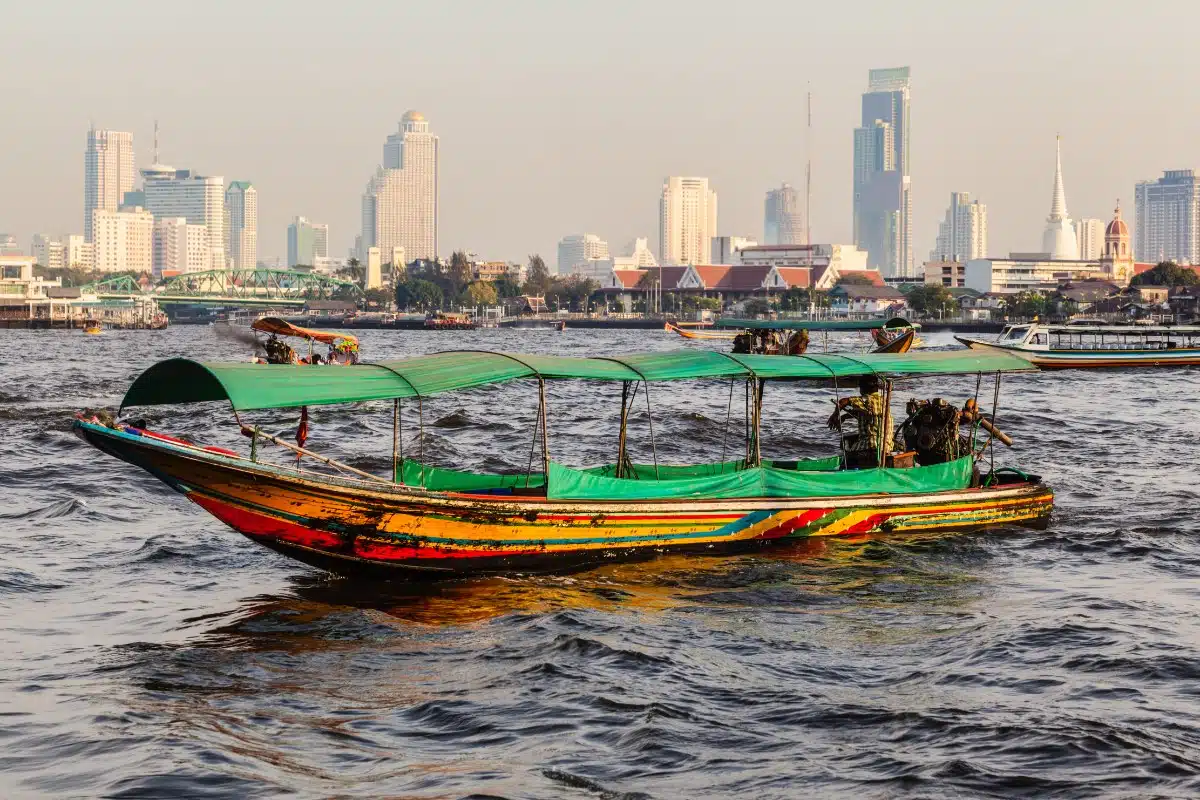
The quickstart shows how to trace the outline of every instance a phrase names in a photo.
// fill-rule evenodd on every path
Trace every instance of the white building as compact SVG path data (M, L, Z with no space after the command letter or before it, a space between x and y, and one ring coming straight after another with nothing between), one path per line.
M1135 188L1135 255L1138 262L1155 263L1166 260L1181 264L1200 265L1200 180L1192 169L1167 171L1156 181L1139 182Z
M371 289L381 288L382 284L382 261L380 251L378 247L370 247L367 251L367 257L365 263L365 289Z
M804 223L797 191L785 182L779 189L775 189L767 191L764 207L764 245L788 245L805 243ZM727 263L716 261L712 263Z
M63 237L62 241L64 249L64 264L68 267L90 270L94 269L95 261L95 251L94 244L88 241L86 235L76 234L71 234Z
M368 182L362 200L362 232L357 256L364 261L366 249L373 246L379 247L381 252L391 252L395 246L404 246L408 259L437 259L438 249L439 162L438 137L429 132L429 124L420 112L410 111L403 116L398 133L390 135L384 147L383 164Z
M610 278L614 270L630 270L657 267L658 263L648 245L647 237L638 237L626 247L627 255L611 256L601 259L592 259L576 269L574 274L604 283ZM525 280L522 276L518 283L523 284ZM520 265L523 270L525 265Z
M663 184L660 202L659 247L659 260L665 264L702 264L709 259L711 251L711 240L717 229L717 195L709 186L708 179L699 177L668 177Z
M391 251L390 258L387 263L391 264L394 268L398 267L402 268L407 265L406 254L405 248L402 246L394 246Z
M1067 211L1061 164L1061 137L1058 137L1056 147L1056 166L1051 209L1047 218L1046 227L1043 236L1043 250L1056 260L1075 260L1079 258L1079 250L1074 227Z
M253 269L257 263L257 189L248 181L232 181L225 191L226 237L226 257L231 268L240 269Z
M126 192L133 190L136 176L133 147L133 134L129 132L98 130L91 128L88 132L85 157L84 196L84 236L91 236L93 212L98 209L118 211Z
M299 265L314 265L317 259L325 259L329 258L328 243L328 225L313 222L302 216L296 216L288 227L287 256L287 266L292 267Z
M30 253L37 264L50 269L60 269L66 266L65 259L65 249L63 243L55 238L44 234L35 234L32 239Z
M760 243L748 237L734 236L716 236L711 239L711 248L709 264L716 265L739 263L739 254L741 250L752 247L757 247Z
M575 273L577 267L581 267L584 272L588 271L586 262L609 258L609 248L608 243L595 234L586 233L565 236L558 243L557 274L564 275Z
M311 267L313 272L329 275L333 275L338 271L346 267L347 263L346 259L321 256L317 256L312 259Z
M935 246L930 255L930 261L963 261L987 257L988 241L987 207L977 201L971 201L968 192L952 192L944 220L940 224Z
M165 272L184 273L202 272L211 269L211 251L209 234L205 226L188 223L186 217L156 218L154 225L154 273L161 277Z
M1055 290L1061 282L1065 281L1104 277L1106 273L1100 261L1092 261L1052 259L1043 253L1011 253L1008 259L990 258L974 259L966 262L964 281L965 287L983 293L993 292L1013 294L1024 291L1035 291L1046 292Z
M1082 218L1074 221L1074 227L1079 250L1079 259L1084 260L1097 260L1104 254L1104 235L1106 223L1101 219Z
M150 170L144 171L144 191L147 210L157 219L184 217L189 224L205 226L209 239L210 269L226 269L225 248L225 187L223 176L194 176L187 170L171 170L163 168L162 174L151 174Z
M131 270L139 272L150 272L153 266L153 240L154 216L140 206L116 211L92 209L92 244L94 248L94 269L104 272L113 272Z

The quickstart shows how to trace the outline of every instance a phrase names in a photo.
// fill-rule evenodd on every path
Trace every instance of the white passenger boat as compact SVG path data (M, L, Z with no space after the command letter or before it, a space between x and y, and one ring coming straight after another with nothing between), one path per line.
M1042 368L1177 366L1200 365L1200 326L1126 325L1097 324L1087 321L1060 325L1048 325L1037 323L1007 325L993 341L955 336L957 340L973 350L1001 350L1015 354Z

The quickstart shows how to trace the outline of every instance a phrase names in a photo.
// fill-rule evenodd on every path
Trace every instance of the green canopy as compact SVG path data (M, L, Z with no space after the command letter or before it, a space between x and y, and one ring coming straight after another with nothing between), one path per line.
M864 331L880 329L909 328L921 328L919 324L910 322L899 316L888 319L852 320L824 320L782 319L760 320L728 318L718 319L715 323L716 327L750 330L789 330L832 331Z
M158 363L139 375L123 398L122 406L187 403L227 399L238 411L417 397L528 378L616 381L655 381L729 377L795 380L842 379L871 374L906 376L963 374L1036 370L1033 365L1016 355L996 350L963 350L898 354L818 354L799 356L734 355L698 349L587 358L476 351L452 351L398 360L350 366L266 365L247 363L218 364L172 359Z

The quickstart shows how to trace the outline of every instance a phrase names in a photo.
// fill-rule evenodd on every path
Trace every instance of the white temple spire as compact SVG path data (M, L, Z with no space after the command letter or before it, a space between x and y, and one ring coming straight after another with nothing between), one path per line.
M1079 254L1078 243L1072 222L1067 214L1061 159L1061 135L1056 140L1056 165L1052 203L1043 237L1043 251L1049 254L1052 260L1077 260Z
M1061 136L1056 136L1056 166L1051 210L1047 222L1056 223L1068 218L1065 196L1065 191L1062 174L1061 153Z

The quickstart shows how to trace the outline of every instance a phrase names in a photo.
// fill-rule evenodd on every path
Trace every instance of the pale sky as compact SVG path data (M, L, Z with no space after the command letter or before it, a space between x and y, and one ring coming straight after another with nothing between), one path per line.
M1133 184L1169 169L1200 167L1200 64L1191 44L1200 9L1192 2L857 0L840 3L526 0L396 2L221 0L193 3L15 0L4 7L0 91L6 113L0 129L0 231L13 233L27 252L32 233L82 232L83 153L88 125L134 132L138 167L151 163L153 120L159 119L164 163L254 183L259 190L259 257L285 256L287 223L297 213L330 225L332 255L343 256L359 231L360 194L405 109L420 109L441 139L441 251L465 248L489 258L517 260L539 251L553 265L557 240L566 233L596 232L617 249L639 234L656 246L658 194L667 174L708 176L719 195L719 233L761 237L764 192L785 180L802 186L805 160L804 95L809 83L814 96L812 237L819 242L850 242L852 134L870 67L912 66L912 182L916 259L926 260L951 191L967 191L988 205L992 254L1038 249L1051 198L1055 133L1062 133L1068 206L1071 216L1108 218L1118 197L1132 219Z

